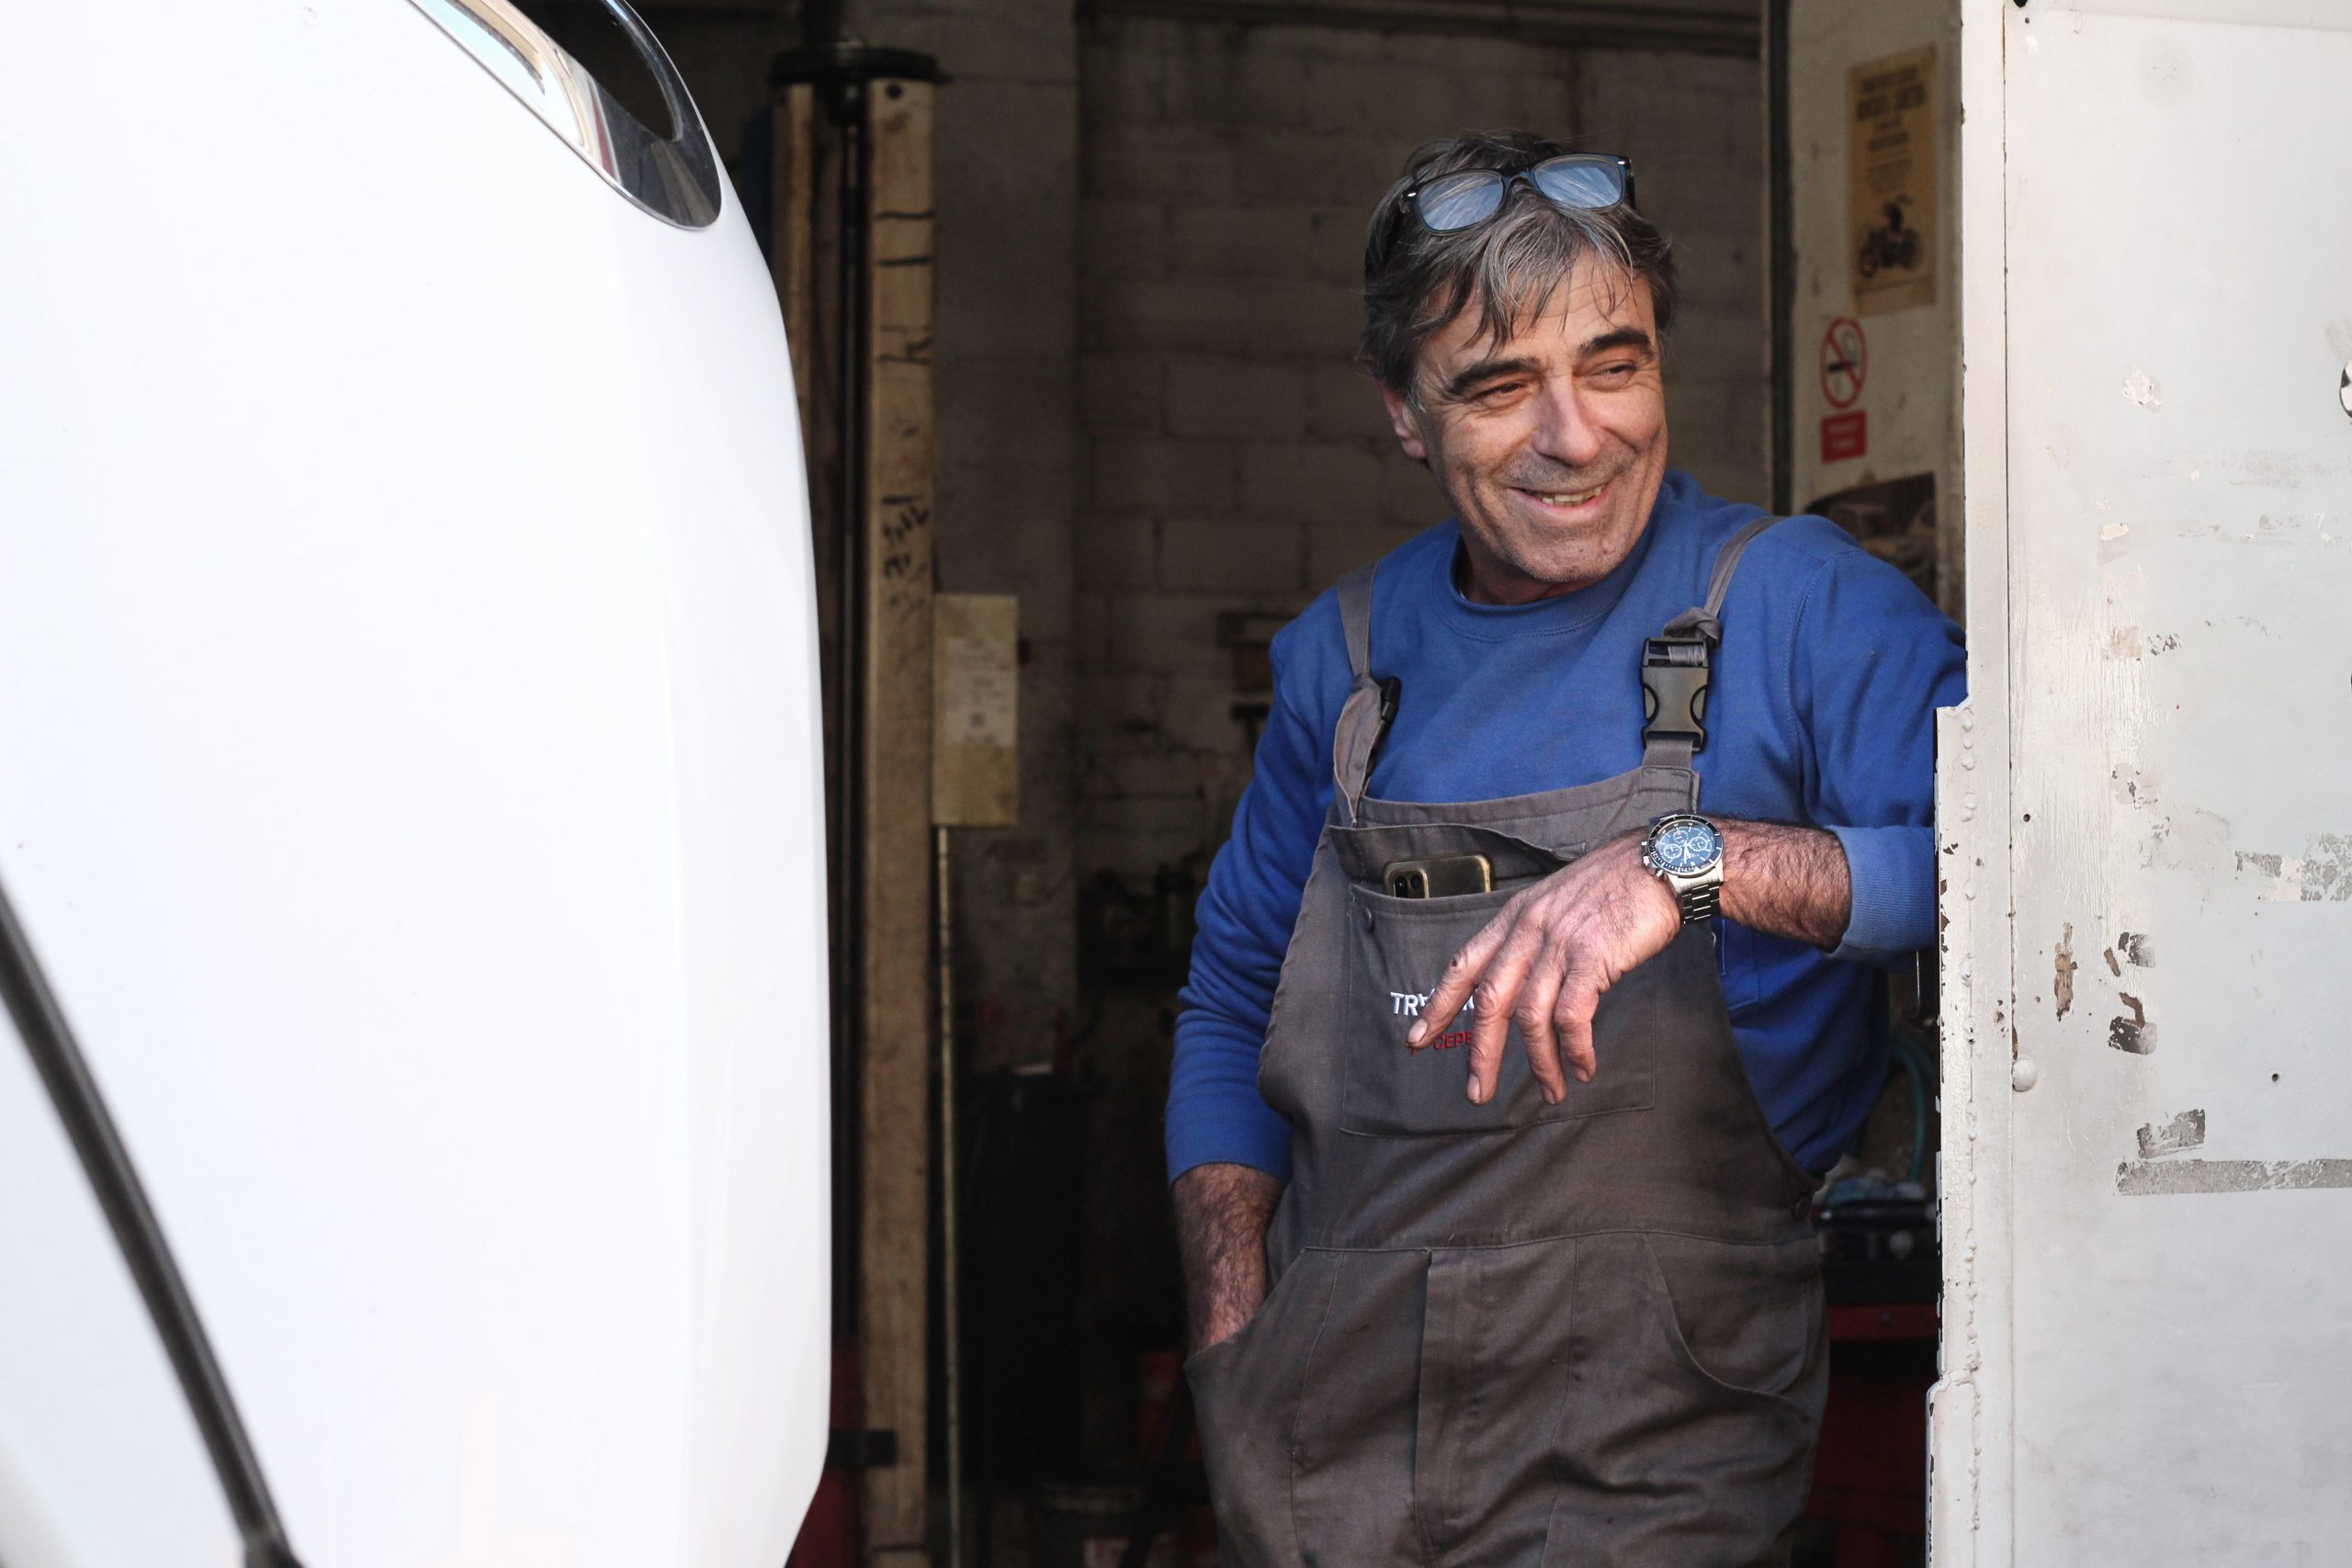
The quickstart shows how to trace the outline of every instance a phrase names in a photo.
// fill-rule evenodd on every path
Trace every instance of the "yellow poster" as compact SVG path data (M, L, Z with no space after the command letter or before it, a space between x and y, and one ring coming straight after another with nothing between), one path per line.
M1934 303L1936 283L1937 172L1936 51L1932 46L1858 66L1849 70L1848 103L1849 248L1852 295L1858 314L1868 315Z

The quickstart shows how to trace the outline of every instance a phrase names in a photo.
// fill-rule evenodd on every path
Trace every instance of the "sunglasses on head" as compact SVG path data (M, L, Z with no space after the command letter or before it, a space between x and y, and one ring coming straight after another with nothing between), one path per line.
M1513 185L1522 179L1557 207L1585 211L1634 202L1633 179L1628 160L1617 155L1576 153L1556 156L1520 168L1464 170L1440 175L1407 192L1402 202L1427 231L1438 233L1458 232L1486 221L1500 210Z

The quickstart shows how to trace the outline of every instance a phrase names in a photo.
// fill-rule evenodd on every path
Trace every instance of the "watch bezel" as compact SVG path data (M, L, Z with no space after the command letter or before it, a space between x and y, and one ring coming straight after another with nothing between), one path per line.
M1678 880L1707 877L1722 868L1727 846L1720 828L1704 817L1693 812L1678 812L1665 815L1656 819L1642 847L1642 862L1655 875ZM1669 829L1686 824L1705 828L1714 842L1713 858L1702 866L1687 871L1669 869L1657 859L1657 842Z

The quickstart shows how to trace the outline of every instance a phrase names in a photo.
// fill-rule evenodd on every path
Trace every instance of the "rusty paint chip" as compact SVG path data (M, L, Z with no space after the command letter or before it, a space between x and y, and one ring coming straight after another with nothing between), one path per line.
M2141 1000L2130 993L2119 993L2119 999L2131 1009L2131 1017L2118 1016L2110 1021L2109 1042L2110 1047L2134 1055L2150 1055L2156 1048L2155 1028L2147 1019Z
M2071 1009L2074 999L2074 975L2077 967L2071 952L2072 924L2065 923L2062 939L2056 949L2053 991L2056 1000L2056 1016L2062 1021Z

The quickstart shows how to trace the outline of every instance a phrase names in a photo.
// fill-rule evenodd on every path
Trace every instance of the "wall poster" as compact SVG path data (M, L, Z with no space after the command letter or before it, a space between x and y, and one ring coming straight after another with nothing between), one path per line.
M1930 46L1850 68L1848 83L1849 247L1851 291L1857 313L1864 316L1935 302L1938 152L1936 48Z

